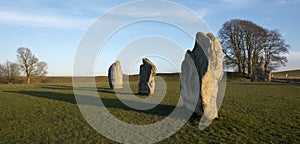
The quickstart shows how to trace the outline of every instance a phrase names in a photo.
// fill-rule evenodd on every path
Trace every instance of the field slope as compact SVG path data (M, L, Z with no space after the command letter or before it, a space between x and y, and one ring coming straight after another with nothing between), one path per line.
M279 72L275 72L274 75L274 76L281 77L279 76L284 77L285 77L285 74L288 74L289 77L300 77L300 69L296 70L284 71Z

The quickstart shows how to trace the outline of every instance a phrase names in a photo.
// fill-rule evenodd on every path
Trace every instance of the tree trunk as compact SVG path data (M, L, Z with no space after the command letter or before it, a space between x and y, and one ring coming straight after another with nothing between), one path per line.
M248 77L250 77L252 76L252 66L251 62L248 62L248 75L247 73ZM251 60L250 59L250 61L251 61Z
M238 73L240 73L242 75L243 74L241 62L240 64L239 62L238 67Z
M30 82L31 78L30 76L27 76L27 84L30 84L31 80Z
M246 67L244 63L243 68L243 77L246 77Z

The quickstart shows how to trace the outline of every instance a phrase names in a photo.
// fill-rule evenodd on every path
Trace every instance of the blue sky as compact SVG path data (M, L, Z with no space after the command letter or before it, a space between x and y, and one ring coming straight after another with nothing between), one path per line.
M72 75L73 71L73 65L76 52L79 43L84 34L91 24L101 15L113 8L130 1L120 0L116 1L104 0L91 0L87 1L77 0L59 0L55 1L51 0L0 0L0 62L3 63L7 60L16 61L16 51L18 47L28 47L39 59L48 62L49 75L66 76ZM279 70L299 69L300 54L299 27L300 21L299 17L300 13L300 0L276 0L272 1L260 0L189 0L181 1L171 1L182 5L192 10L207 23L213 33L216 34L225 22L231 19L244 19L252 21L257 24L268 29L279 29L287 43L291 46L290 52L287 56L289 61L288 66ZM174 42L184 49L191 49L194 44L193 39L180 34L180 30L164 24L152 22L143 22L145 23L134 24L129 26L118 33L106 44L108 48L100 53L95 66L95 75L106 75L109 65L117 58L117 54L121 52L120 47L138 37L149 35L159 35L165 37L171 37ZM157 62L159 72L166 72L179 69L172 66L168 67L166 63L153 56L154 61ZM135 67L134 71L138 71L139 60L131 67ZM144 13L136 13L128 11L127 14L141 15ZM156 9L161 6L155 6ZM120 17L127 12L125 11Z

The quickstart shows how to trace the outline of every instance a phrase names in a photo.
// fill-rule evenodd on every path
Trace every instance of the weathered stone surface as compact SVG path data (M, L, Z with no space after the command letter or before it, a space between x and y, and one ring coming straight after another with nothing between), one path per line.
M255 81L266 82L270 82L272 77L272 72L267 70L266 72L263 68L256 68L256 70L255 68L251 77L251 81Z
M145 58L141 61L143 61L143 63L140 67L140 79L138 87L139 91L139 94L144 95L148 95L154 93L155 87L154 76L155 78L156 72L156 67L149 59Z
M181 66L181 72L180 76L181 80L181 96L183 97L184 105L195 112L199 115L202 115L211 120L218 117L217 97L218 89L218 85L223 75L223 69L222 60L223 56L222 47L218 39L211 33L205 34L199 31L196 36L196 40L194 48L192 51L188 50L185 55L185 58ZM196 106L195 110L192 108ZM197 97L200 98L196 101Z
M118 89L123 87L123 76L121 67L120 62L118 59L117 61L110 66L108 72L108 78L109 84L112 89Z

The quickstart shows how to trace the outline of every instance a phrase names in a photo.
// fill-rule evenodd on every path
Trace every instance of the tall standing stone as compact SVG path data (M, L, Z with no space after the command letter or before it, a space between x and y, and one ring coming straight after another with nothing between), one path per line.
M123 76L121 67L120 62L118 59L117 61L110 66L108 72L108 78L109 84L112 89L118 89L123 87Z
M192 51L188 50L185 55L185 58L181 66L181 76L180 74L181 82L181 96L183 97L184 105L188 108L192 110L199 115L202 115L211 120L218 117L217 97L218 89L218 85L223 76L223 69L222 60L223 56L222 47L218 39L211 33L205 34L201 32L197 32L196 39L194 48ZM196 100L198 96L198 102Z
M140 80L138 85L139 93L140 94L144 95L148 95L154 93L155 87L154 76L155 78L156 72L156 67L149 59L145 58L141 61L144 63L140 66Z

